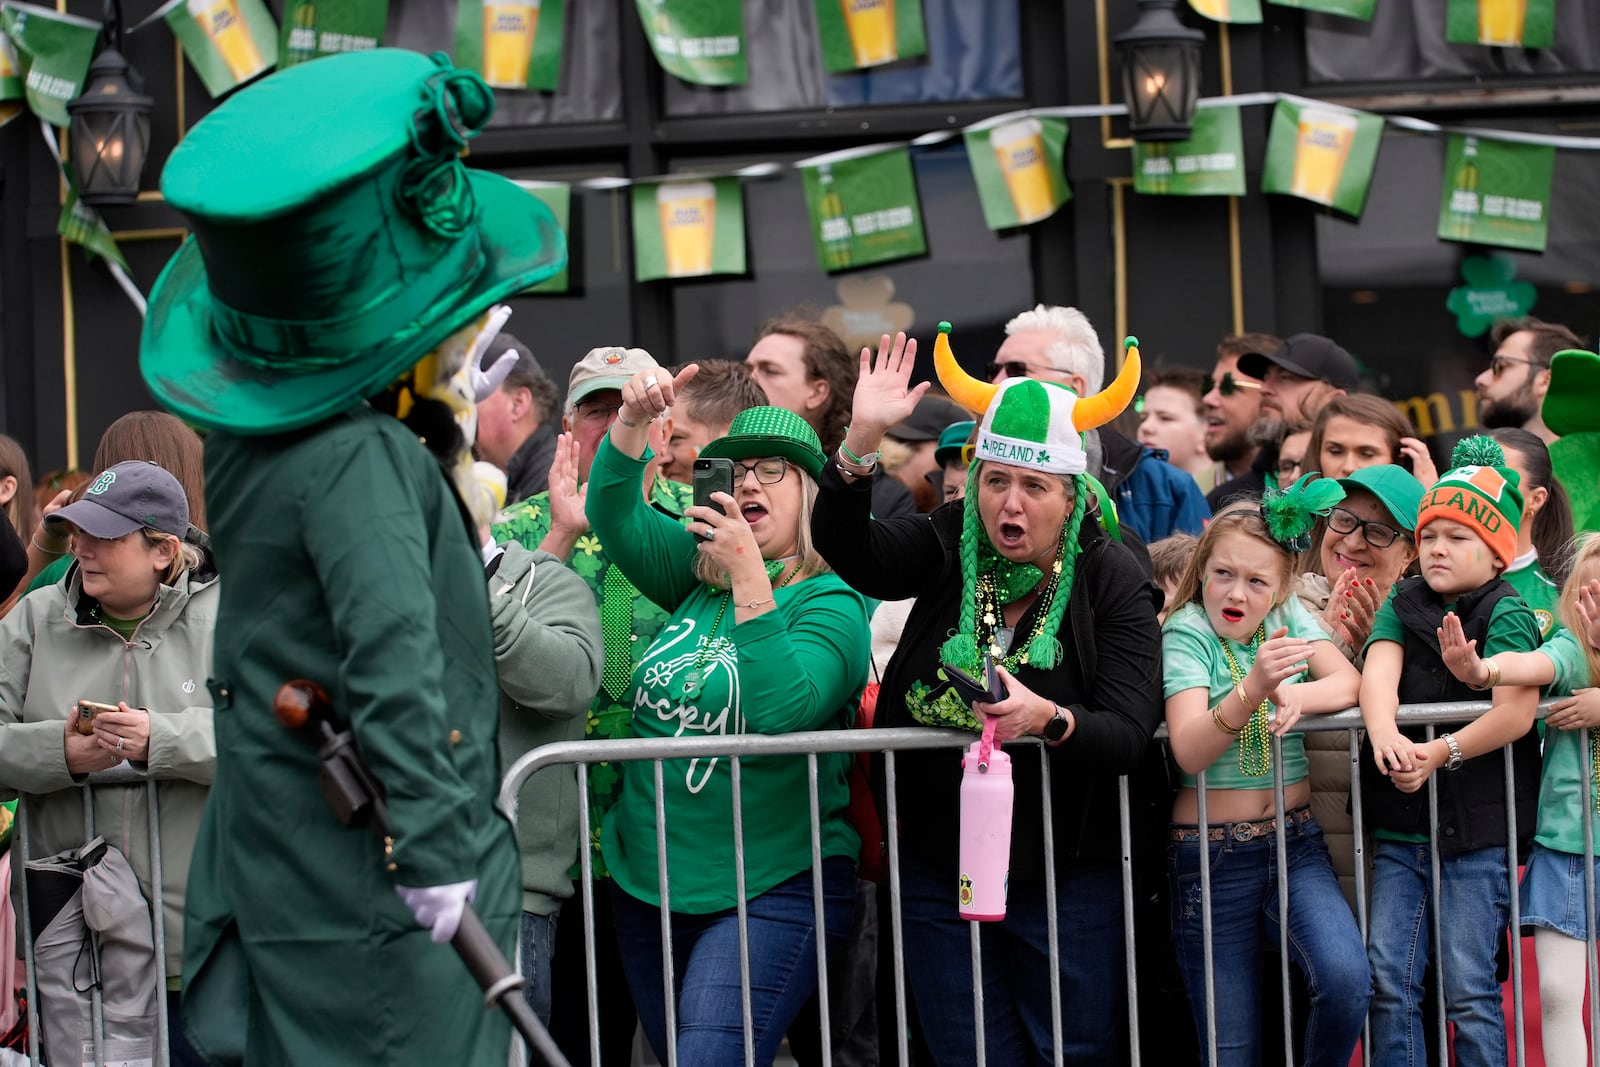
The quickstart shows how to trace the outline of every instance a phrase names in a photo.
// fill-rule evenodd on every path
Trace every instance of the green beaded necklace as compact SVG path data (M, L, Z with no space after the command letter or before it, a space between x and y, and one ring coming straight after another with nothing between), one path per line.
M1239 771L1246 776L1257 777L1267 774L1271 767L1271 755L1268 720L1270 703L1264 698L1240 731L1238 759ZM1218 635L1236 691L1240 691L1245 676L1226 638ZM1253 654L1258 651L1266 636L1264 620L1251 639L1250 648Z
M1018 645L1008 657L998 643L997 633L1002 624L1002 606L1018 599L1037 584L1043 573L1031 565L1014 565L1007 570L990 569L979 576L977 584L978 613L981 629L982 645L988 647L993 657L1012 673L1029 662L1028 649L1044 630L1051 605L1058 589L1062 568L1059 541L1057 555L1051 566L1051 577L1036 606L1036 621L1028 639ZM1034 572L1033 585L1020 589L1015 589L1015 578L1025 570Z

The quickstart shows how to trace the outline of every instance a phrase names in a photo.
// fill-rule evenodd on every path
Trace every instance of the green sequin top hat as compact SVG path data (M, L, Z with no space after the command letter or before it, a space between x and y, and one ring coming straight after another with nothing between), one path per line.
M556 273L566 261L565 239L550 213L518 186L501 177L464 168L462 154L493 112L493 94L477 74L453 69L448 60L393 48L332 56L282 71L237 92L195 126L171 154L161 179L164 196L188 221L192 231L152 290L141 345L141 370L153 396L182 417L199 425L244 434L285 432L323 420L380 391L487 308Z
M1551 463L1556 477L1566 489L1572 508L1575 528L1580 532L1600 529L1600 404L1595 403L1600 394L1600 354L1583 350L1565 350L1552 356L1549 387L1542 406L1542 416L1548 428L1560 437L1550 445Z
M739 459L778 456L793 462L814 478L820 473L826 461L816 432L802 417L786 409L770 406L761 406L743 410L733 419L727 434L709 443L699 453L701 457Z

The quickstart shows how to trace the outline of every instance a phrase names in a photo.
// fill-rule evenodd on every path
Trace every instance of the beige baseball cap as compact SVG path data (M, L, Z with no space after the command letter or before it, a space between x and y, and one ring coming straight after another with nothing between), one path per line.
M650 354L643 349L614 347L592 348L573 368L569 376L568 403L574 406L593 393L603 390L620 390L625 383L638 372L646 370L659 370L660 366Z

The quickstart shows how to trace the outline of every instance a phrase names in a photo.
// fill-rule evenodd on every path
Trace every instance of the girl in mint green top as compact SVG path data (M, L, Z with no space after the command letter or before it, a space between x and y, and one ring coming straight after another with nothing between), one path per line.
M719 508L689 507L689 528L650 508L639 492L650 425L697 369L693 364L677 376L643 371L622 386L622 409L596 454L587 485L586 514L614 563L643 594L668 610L673 618L639 659L633 679L633 732L638 738L724 736L849 728L867 677L869 637L865 600L832 574L809 545L809 517L823 456L814 431L797 415L775 407L749 408L734 419L728 434L703 448L700 461L733 460L733 492L712 495ZM699 1064L744 1063L739 968L733 774L729 758L712 756L661 763L663 795L658 798L653 763L624 763L622 796L605 818L601 849L612 876L619 948L644 1028L659 1058L667 1060L660 907L671 909L677 982L678 1061ZM771 756L740 761L744 880L756 1062L772 1062L789 1024L817 985L807 759ZM848 754L817 757L825 938L830 948L842 941L850 924L859 840L846 821ZM657 843L657 800L664 806L670 901L661 900Z
M1287 731L1303 715L1330 712L1352 706L1360 683L1357 672L1292 592L1294 552L1304 550L1314 516L1344 497L1339 485L1324 479L1313 490L1301 481L1282 494L1270 490L1262 505L1238 504L1216 516L1202 536L1173 601L1180 605L1163 626L1163 668L1167 724L1173 752L1185 776L1173 807L1168 849L1174 941L1202 1048L1214 1028L1219 1066L1258 1063L1264 949L1279 944L1277 895L1288 882L1289 943L1293 963L1305 976L1311 999L1302 1064L1343 1067L1359 1038L1371 987L1361 935L1346 904L1321 832L1309 810L1310 790L1302 738ZM1206 921L1209 917L1216 1016L1208 1019ZM1276 809L1274 760L1283 759L1284 810ZM1199 773L1206 778L1207 826L1198 826ZM1205 868L1211 870L1209 898L1200 884ZM1281 854L1275 836L1281 827L1286 840Z
M1542 1013L1542 1034L1546 1063L1552 1067L1580 1067L1589 1063L1584 1023L1584 990L1586 982L1586 940L1591 919L1584 906L1584 808L1590 805L1594 826L1600 826L1600 688L1593 687L1600 678L1600 537L1590 536L1578 551L1556 609L1557 627L1536 652L1503 652L1480 659L1455 618L1446 618L1441 645L1446 663L1459 680L1480 687L1492 680L1504 685L1541 685L1548 695L1558 697L1547 717L1534 844L1526 862L1519 892L1522 926L1533 931ZM1591 783L1586 795L1584 784L1586 763Z

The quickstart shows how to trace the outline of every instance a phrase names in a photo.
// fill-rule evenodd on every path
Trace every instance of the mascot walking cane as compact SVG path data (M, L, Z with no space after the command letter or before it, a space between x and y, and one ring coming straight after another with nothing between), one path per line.
M495 304L553 274L565 261L564 240L549 214L509 181L463 167L463 150L492 114L494 97L480 78L439 58L380 48L293 67L236 93L197 125L170 156L161 185L167 201L186 216L192 232L153 288L140 362L151 393L182 418L206 428L207 500L215 552L239 578L220 598L213 672L218 771L198 836L188 885L184 1009L187 1032L216 1063L505 1065L510 1028L448 948L470 903L499 954L511 955L519 916L518 858L512 825L492 806L497 789L497 688L489 614L474 519L451 479L472 490L458 411ZM318 784L318 749L279 725L272 710L280 684L297 677L316 681L382 792L388 832L380 838L335 818Z

